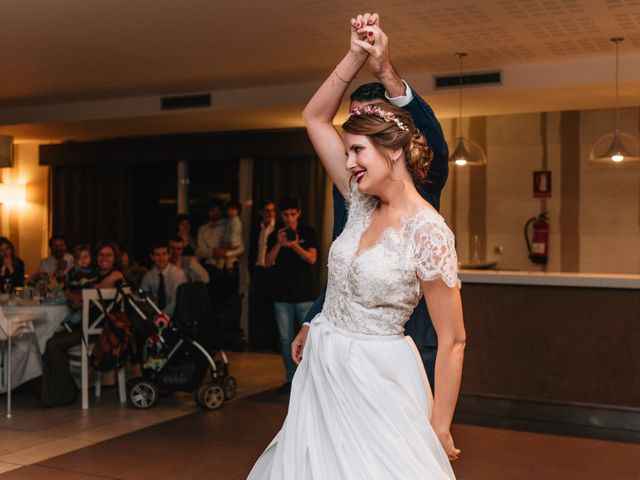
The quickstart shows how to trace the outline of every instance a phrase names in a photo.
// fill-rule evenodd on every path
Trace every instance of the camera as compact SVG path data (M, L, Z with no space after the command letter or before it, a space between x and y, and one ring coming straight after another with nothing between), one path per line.
M292 242L290 241L294 241L297 239L297 235L296 231L290 228L286 228L285 230L286 236L287 241Z

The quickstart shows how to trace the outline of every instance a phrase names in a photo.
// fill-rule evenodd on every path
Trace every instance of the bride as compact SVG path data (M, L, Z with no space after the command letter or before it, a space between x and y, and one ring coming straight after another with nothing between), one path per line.
M430 156L426 142L404 110L384 103L355 107L342 127L342 139L332 123L349 83L363 67L377 35L377 16L366 14L351 20L352 38L350 50L311 99L303 112L308 134L326 170L349 203L348 224L330 249L328 285L324 309L310 325L306 324L293 346L293 357L300 363L292 384L288 414L283 427L255 464L247 479L298 480L455 479L450 463L460 455L449 432L460 383L465 341L454 238L441 216L421 197L413 183L426 179ZM414 342L403 334L403 327L423 294L438 336L434 399Z

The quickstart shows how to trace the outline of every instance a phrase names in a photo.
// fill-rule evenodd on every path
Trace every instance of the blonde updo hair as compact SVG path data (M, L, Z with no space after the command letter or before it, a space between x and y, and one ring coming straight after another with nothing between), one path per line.
M384 148L393 149L402 148L407 169L416 184L422 184L427 180L429 168L433 154L425 138L415 126L413 119L405 110L387 103L380 103L375 105L385 112L395 115L395 120L386 120L380 116L369 114L352 114L342 126L343 131L351 134L368 136L376 147L387 157L391 169L394 161L385 153ZM399 126L403 125L405 129Z

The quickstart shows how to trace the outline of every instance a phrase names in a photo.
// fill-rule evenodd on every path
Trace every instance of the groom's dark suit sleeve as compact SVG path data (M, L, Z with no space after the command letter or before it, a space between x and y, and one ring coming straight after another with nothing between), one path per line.
M421 194L433 207L439 210L440 206L440 194L446 183L448 176L448 147L441 127L431 107L412 89L413 97L412 101L407 105L403 107L406 111L410 113L418 129L425 137L429 146L433 153L433 158L428 173L428 180L422 185L418 185Z

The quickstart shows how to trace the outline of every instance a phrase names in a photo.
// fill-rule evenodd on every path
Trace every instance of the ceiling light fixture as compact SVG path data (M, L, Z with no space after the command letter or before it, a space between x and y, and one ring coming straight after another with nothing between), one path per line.
M622 37L616 37L609 39L615 44L616 48L615 84L616 92L616 120L614 132L603 136L595 142L591 149L589 159L594 162L617 163L626 163L640 160L640 143L636 137L630 134L620 131L619 81L619 49L620 43L625 39Z
M458 166L480 166L486 164L486 157L484 152L478 143L469 138L462 135L462 98L464 78L463 75L463 60L468 54L464 52L455 53L459 60L459 105L458 134L457 141L455 150L449 158L449 163Z

